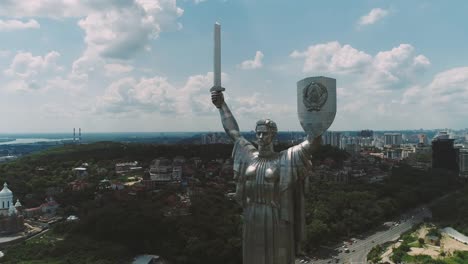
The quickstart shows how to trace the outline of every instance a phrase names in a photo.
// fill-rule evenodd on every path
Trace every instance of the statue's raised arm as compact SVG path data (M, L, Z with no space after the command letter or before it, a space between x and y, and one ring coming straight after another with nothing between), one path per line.
M219 110L223 127L225 131L234 142L241 136L240 134L239 127L236 120L230 110L226 103L225 104L223 93L220 91L212 91L211 94L211 98L213 103Z

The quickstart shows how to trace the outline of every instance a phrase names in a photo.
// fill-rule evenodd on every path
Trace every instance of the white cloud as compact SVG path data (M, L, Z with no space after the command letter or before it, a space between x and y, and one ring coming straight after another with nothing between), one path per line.
M427 88L429 99L432 104L436 107L449 107L465 105L466 107L468 100L468 67L462 67L458 68L454 68L437 74Z
M261 68L263 66L262 61L264 54L260 51L256 51L256 52L255 56L253 60L247 60L242 62L239 66L241 69L248 70Z
M308 47L305 51L293 51L289 56L293 58L304 59L304 63L302 69L304 73L324 74L345 76L349 76L356 79L355 81L361 85L361 88L375 90L401 88L414 81L418 74L424 72L430 65L429 59L423 55L415 55L414 47L408 44L400 44L399 46L387 51L382 51L373 56L363 51L358 50L349 45L342 45L337 41L326 43L313 45Z
M17 17L43 17L56 18L73 17L84 16L90 9L89 5L93 1L86 0L82 1L78 0L40 0L28 1L6 0L2 0L2 7L0 10L0 16ZM98 2L104 2L103 0Z
M60 71L62 68L57 64L57 60L60 56L60 52L52 51L47 54L43 56L34 56L28 52L20 52L15 55L10 66L4 73L9 76L14 76L25 79L30 78L49 71Z
M64 69L56 63L60 56L60 55L57 51L52 51L43 56L35 56L28 52L20 52L15 55L8 69L3 72L10 79L5 88L8 91L32 91L46 88L45 79L50 76L62 71Z
M296 50L291 53L289 57L296 58L306 58L303 67L303 72L318 72L350 73L360 71L364 68L367 67L372 60L372 57L364 52L355 49L349 45L342 46L339 42L335 41L326 43L309 46L306 51L301 52Z
M183 10L176 5L176 0L134 0L120 1L104 0L100 1L84 0L43 0L27 1L5 0L0 11L0 15L11 17L36 17L61 18L71 17L80 18L78 24L85 32L85 41L87 48L85 55L92 56L97 55L108 58L128 59L137 52L147 49L150 40L157 38L162 31L177 30L182 26L175 20L183 14ZM30 20L27 25L34 26L35 20Z
M213 72L202 75L197 75L189 76L184 84L180 86L172 84L164 77L156 76L149 78L142 78L138 80L134 78L130 77L120 79L109 85L103 95L97 99L96 108L97 113L102 114L109 113L113 115L137 115L141 113L159 113L160 115L175 116L182 119L184 118L199 117L216 114L216 110L210 100L209 89L212 85L213 79ZM256 93L247 97L237 96L231 100L226 99L240 117L251 116L257 118L259 113L271 115L293 112L293 107L282 104L272 104L266 103L260 94ZM223 79L225 83L229 83L229 76L223 73Z
M389 12L386 10L379 8L373 8L368 14L361 17L358 23L358 25L362 26L371 25L382 19L387 16Z
M107 76L117 75L130 72L134 70L133 66L129 65L120 64L116 63L110 63L112 64L107 64L104 66L106 73Z
M106 90L105 94L98 100L98 110L103 112L118 113L132 112L137 111L150 112L173 113L176 111L175 107L176 107L171 96L175 92L175 88L163 77L143 78L139 80L129 77L127 77L112 83Z
M158 76L150 78L142 78L138 80L130 77L124 78L112 83L106 90L103 96L98 98L97 109L100 112L118 113L141 112L147 112L151 113L156 112L167 115L176 115L184 116L201 115L216 111L210 100L209 93L209 89L212 85L213 79L213 73L210 72L205 75L198 75L190 76L183 86L177 86L170 83L166 78ZM229 83L229 77L223 73L223 82Z
M40 28L40 25L36 20L32 19L28 20L30 21L24 22L23 22L19 20L0 20L0 31L7 31L5 32L11 31L29 29L36 29Z
M183 10L176 6L176 1L137 0L130 4L122 6L113 6L106 10L95 10L79 21L79 25L86 33L85 40L87 47L87 52L105 57L123 59L127 59L137 52L145 49L150 40L158 37L161 31L181 28L179 24L174 21L183 14Z

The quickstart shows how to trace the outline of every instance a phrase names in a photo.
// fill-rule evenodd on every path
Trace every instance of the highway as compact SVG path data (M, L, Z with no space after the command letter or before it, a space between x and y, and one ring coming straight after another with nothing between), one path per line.
M341 263L348 264L366 263L367 259L366 260L367 255L374 246L390 241L393 241L399 238L401 234L411 229L412 226L422 222L425 217L431 217L430 211L425 207L419 207L401 216L399 219L395 220L401 222L397 225L394 225L386 230L377 232L363 239L358 239L352 244L346 243L348 250L349 248L349 253L344 252L343 244L335 248L335 251L339 254L332 255L325 259L312 260L306 263L311 264ZM297 259L295 264L302 264L301 259Z

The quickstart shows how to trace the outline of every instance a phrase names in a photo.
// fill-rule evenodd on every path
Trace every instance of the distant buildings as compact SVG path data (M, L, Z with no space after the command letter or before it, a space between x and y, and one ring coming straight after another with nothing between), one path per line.
M5 234L16 233L24 229L24 218L21 212L22 210L22 206L18 199L16 203L13 203L13 193L8 187L7 183L4 183L3 188L0 192L0 234Z
M326 145L329 145L334 146L340 148L341 146L341 133L339 132L326 131L322 136L322 143Z
M419 134L418 136L419 144L421 144L428 145L429 143L429 141L426 134Z
M18 157L19 156L11 155L7 155L5 156L0 156L0 163L5 162L11 161L17 159Z
M367 138L373 138L374 134L375 133L371 130L361 130L360 134L359 132L360 137Z
M137 171L142 169L142 167L140 166L138 166L138 161L135 161L131 162L127 162L119 163L115 164L115 170L117 174L123 174L129 172Z
M161 157L152 161L149 172L150 176L150 180L158 182L170 182L174 180L173 175L173 167L172 160L162 157Z
M468 149L460 149L459 156L459 176L464 178L468 178Z
M397 160L403 159L402 158L402 149L398 148L396 149L386 149L384 152L384 157L388 159Z
M384 143L385 145L398 146L402 144L402 134L400 133L385 133L384 136Z
M56 214L57 209L59 208L59 204L51 197L45 199L44 204L43 202L40 206L33 208L28 208L23 211L25 216L29 218L33 217L37 217L46 215L50 217L55 216Z
M201 137L201 141L200 139L201 144L225 144L230 142L225 133L209 133L207 134L202 134Z

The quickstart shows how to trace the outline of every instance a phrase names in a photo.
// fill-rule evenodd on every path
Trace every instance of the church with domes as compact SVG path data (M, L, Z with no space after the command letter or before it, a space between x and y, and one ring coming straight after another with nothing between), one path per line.
M22 214L22 206L18 199L17 199L16 203L13 203L13 192L8 188L8 184L4 182L3 188L0 192L0 234L9 234L18 232L24 230L24 218Z

